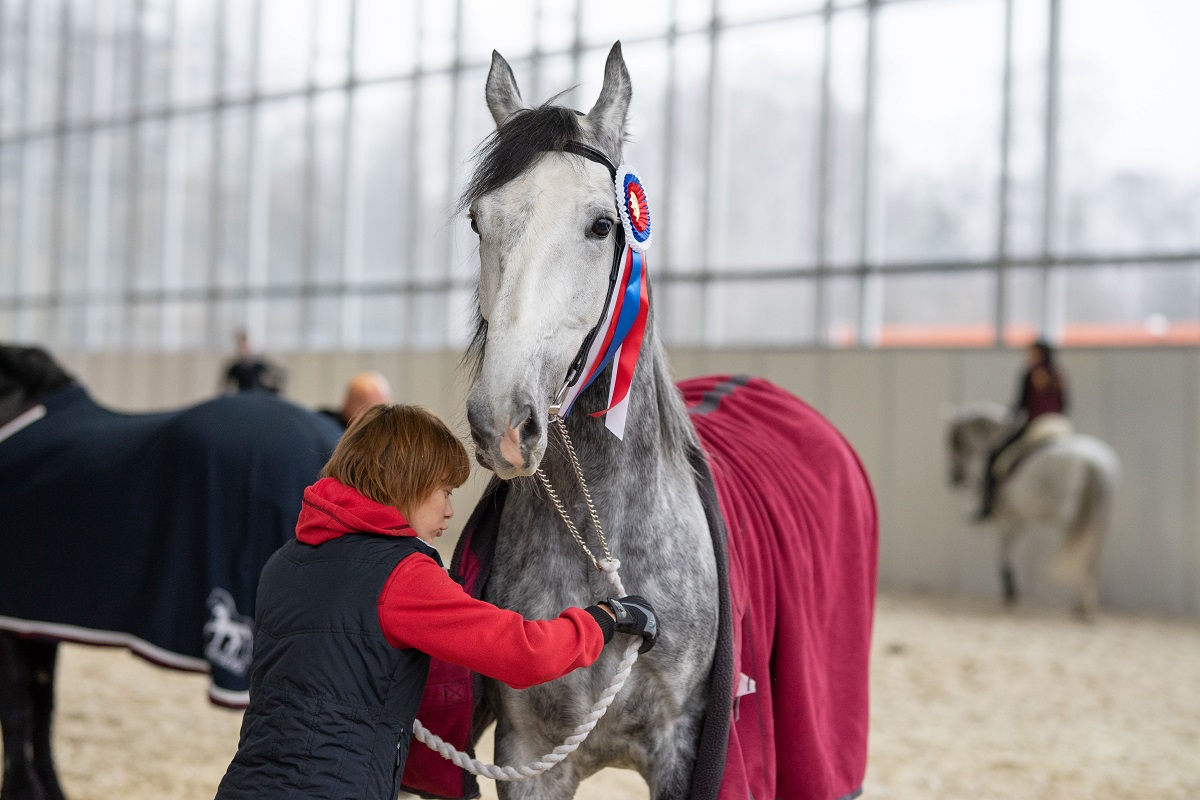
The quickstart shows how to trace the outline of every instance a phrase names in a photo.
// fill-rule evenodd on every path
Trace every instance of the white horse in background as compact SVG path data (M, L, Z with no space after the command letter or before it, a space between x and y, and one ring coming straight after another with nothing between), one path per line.
M1006 604L1015 604L1018 594L1012 563L1013 546L1022 533L1033 526L1046 526L1061 530L1064 538L1050 573L1057 579L1074 586L1078 593L1076 611L1084 620L1092 617L1096 607L1096 574L1100 549L1109 527L1112 501L1120 470L1118 457L1109 445L1096 437L1068 432L1025 444L1015 443L1024 452L1008 460L1007 472L998 476L992 518L1000 532L1001 579ZM955 410L950 415L949 435L950 481L954 486L979 486L984 477L990 452L1016 430L1007 409L995 403L974 403Z

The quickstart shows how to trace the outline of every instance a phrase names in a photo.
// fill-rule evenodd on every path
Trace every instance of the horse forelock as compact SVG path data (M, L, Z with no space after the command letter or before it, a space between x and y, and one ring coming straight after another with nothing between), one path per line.
M509 183L533 167L547 152L562 151L567 143L572 141L590 143L591 138L586 129L586 117L573 109L553 104L557 96L539 107L520 110L481 143L473 156L477 166L458 203L460 213L470 207L475 201ZM488 325L479 310L478 284L475 293L474 331L461 363L474 378L478 378L482 365L487 339Z
M464 210L481 197L503 186L528 170L548 151L561 151L569 141L583 141L586 137L581 115L572 109L548 103L536 108L520 110L480 144L475 153L476 168L459 202L459 210Z

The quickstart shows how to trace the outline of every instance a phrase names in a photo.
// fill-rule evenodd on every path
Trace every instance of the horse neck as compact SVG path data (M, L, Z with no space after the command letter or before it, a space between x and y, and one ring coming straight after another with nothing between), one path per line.
M618 502L630 493L643 493L660 481L682 473L671 467L686 466L690 447L697 446L695 434L680 396L671 378L665 352L655 330L652 313L631 387L630 408L623 439L619 439L606 428L602 417L590 416L607 406L611 366L579 397L566 422L567 428L589 486L610 502ZM551 443L541 467L555 486L573 486L577 481L557 433L550 432Z

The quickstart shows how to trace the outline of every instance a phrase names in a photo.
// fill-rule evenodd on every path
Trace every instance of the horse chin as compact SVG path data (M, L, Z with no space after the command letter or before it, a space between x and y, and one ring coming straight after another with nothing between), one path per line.
M536 473L545 450L545 440L528 443L525 448L502 439L484 447L476 445L475 456L477 462L503 480L510 480L514 478L531 476Z
M540 463L541 453L524 458L519 465L515 465L503 457L484 451L476 450L476 459L481 465L495 473L496 476L503 480L510 480L514 478L531 476L535 474Z

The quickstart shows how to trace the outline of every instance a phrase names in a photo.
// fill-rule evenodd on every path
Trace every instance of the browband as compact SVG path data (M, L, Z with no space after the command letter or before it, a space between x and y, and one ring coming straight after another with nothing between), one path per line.
M617 167L602 151L583 143L575 141L568 141L563 145L562 150L589 159L606 167L615 182L617 172Z

